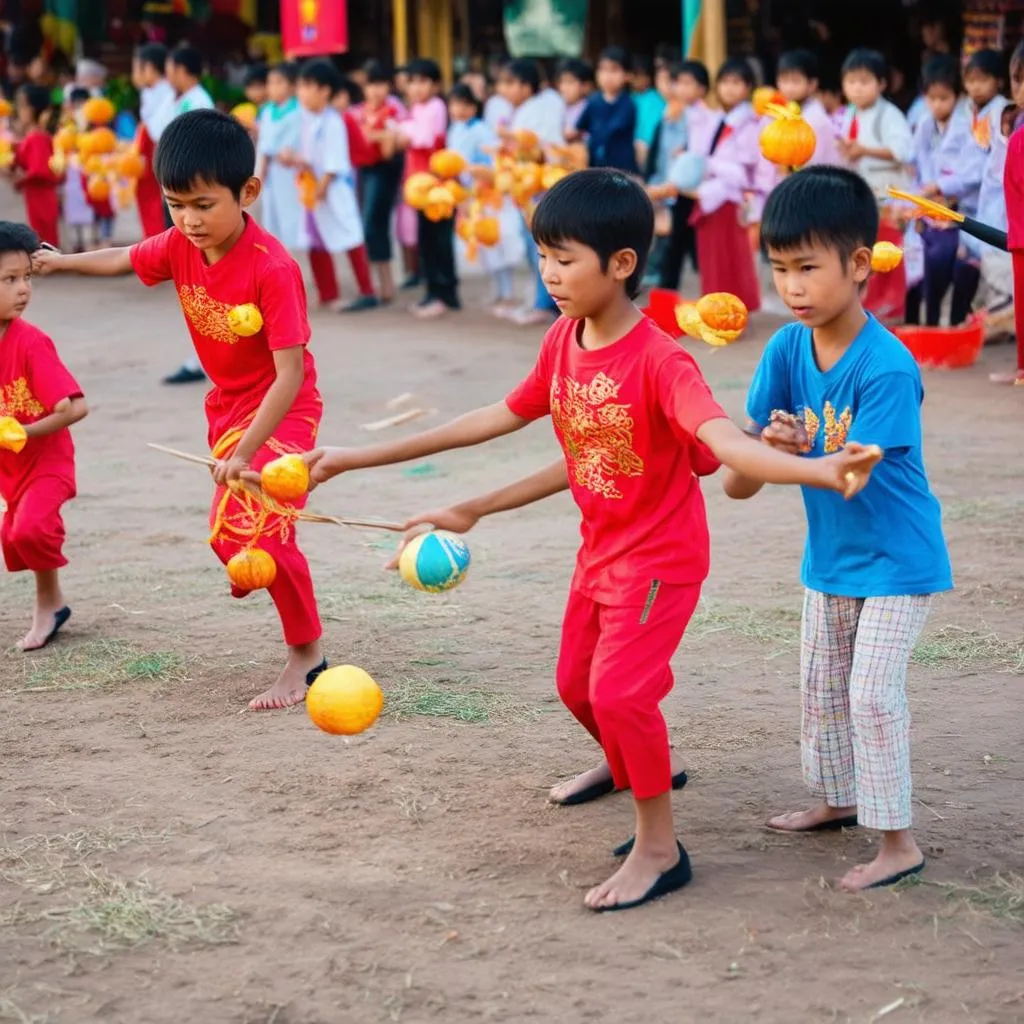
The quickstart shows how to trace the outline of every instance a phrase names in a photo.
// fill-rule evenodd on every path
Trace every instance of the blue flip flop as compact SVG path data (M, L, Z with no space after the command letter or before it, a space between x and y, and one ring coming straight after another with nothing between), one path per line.
M38 651L44 649L54 640L61 629L67 622L70 618L72 613L70 607L66 606L57 611L54 615L54 624L47 636L41 644L35 647L23 649L23 653L28 653Z
M606 906L591 908L598 913L620 911L635 908L661 898L686 886L692 879L692 869L687 852L677 840L679 860L675 866L662 873L644 895L637 900Z

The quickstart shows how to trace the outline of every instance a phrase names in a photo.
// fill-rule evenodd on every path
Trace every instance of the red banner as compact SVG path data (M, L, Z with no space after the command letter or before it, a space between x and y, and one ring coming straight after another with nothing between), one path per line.
M346 0L281 0L281 27L283 50L289 58L332 54L346 52L348 48L348 34Z

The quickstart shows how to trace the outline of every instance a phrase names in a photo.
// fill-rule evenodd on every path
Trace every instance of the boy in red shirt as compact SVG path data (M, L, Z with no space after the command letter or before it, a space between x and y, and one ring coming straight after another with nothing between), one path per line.
M68 564L63 554L64 527L60 512L62 505L76 495L74 447L68 427L84 418L88 411L80 387L62 363L50 337L21 318L32 295L32 255L40 245L34 231L23 225L0 221L0 449L0 494L6 507L0 526L0 545L9 572L32 571L36 579L36 599L33 625L19 645L24 652L45 648L71 616L60 587L59 570ZM21 425L23 433L10 423L1 422L9 417Z
M596 912L631 908L683 887L691 878L688 856L676 838L671 807L673 772L666 725L658 707L674 681L669 664L693 613L710 563L708 527L698 476L716 471L719 461L765 481L835 489L850 496L865 485L877 453L853 444L835 455L810 462L765 448L731 423L713 397L694 359L641 313L634 304L653 236L654 211L642 187L620 172L602 169L574 173L551 189L538 206L532 221L543 281L563 315L547 333L534 369L504 400L412 438L362 449L321 449L308 456L316 484L345 471L403 461L504 436L549 413L565 457L546 470L486 496L410 520L409 527L427 523L464 533L484 515L520 507L569 487L582 513L582 543L565 616L557 674L558 691L569 710L602 746L608 763L554 791L557 803L611 777L613 788L633 790L637 836L615 851L626 858L619 871L587 894L586 905Z
M302 275L296 261L244 211L259 196L260 182L254 177L255 151L249 135L235 119L213 110L196 110L176 117L162 135L154 166L176 226L135 246L74 255L40 252L35 257L39 269L110 277L133 272L147 285L173 280L199 360L214 386L206 397L209 446L217 462L213 472L216 487L210 521L219 527L210 544L223 563L253 540L274 557L278 573L269 591L280 616L290 655L275 685L249 703L252 709L280 708L304 701L306 687L327 667L320 648L321 626L307 562L296 544L293 525L271 515L260 537L253 538L242 503L226 488L285 452L303 452L313 447L322 412L313 359L306 347L310 337ZM256 334L244 338L232 332L227 317L234 307L251 303L259 309L264 324ZM233 587L235 598L247 595Z

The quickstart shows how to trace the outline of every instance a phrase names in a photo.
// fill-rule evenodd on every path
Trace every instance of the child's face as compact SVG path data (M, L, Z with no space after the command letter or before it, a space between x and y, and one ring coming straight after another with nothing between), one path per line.
M270 102L279 105L285 103L291 98L293 91L293 86L287 77L279 72L270 72L267 81L267 97Z
M566 72L559 76L558 87L559 94L566 105L573 106L582 100L585 94L583 82L573 74Z
M638 93L642 93L651 89L653 83L650 75L643 69L634 69L631 76L633 89Z
M671 98L672 90L672 78L671 73L667 67L659 66L655 73L654 84L657 91L666 102Z
M843 104L843 100L841 94L831 89L820 89L818 94L819 98L826 110L830 115L836 112Z
M624 90L627 80L627 72L623 66L614 61L606 60L599 60L596 72L596 82L601 92L607 95L618 95Z
M751 88L741 76L732 74L721 77L718 81L716 87L717 96L723 107L727 112L749 99Z
M331 100L330 89L326 86L321 85L314 81L300 78L297 83L296 94L300 104L303 108L313 113L319 113L326 109Z
M885 82L866 69L857 69L844 74L842 80L843 91L849 102L859 109L866 109L870 107L880 99L884 90Z
M407 72L399 70L395 72L394 81L396 91L400 96L407 97L409 78Z
M450 118L453 122L464 123L472 120L476 113L476 109L472 104L468 103L461 99L453 97L449 100L448 107Z
M422 76L414 76L409 78L407 93L410 103L425 103L435 94L435 83L429 78Z
M388 101L390 94L390 84L387 82L368 82L364 88L364 97L367 104L372 107L379 107L384 105Z
M497 90L500 95L514 106L518 107L532 96L532 91L528 85L506 72L501 72L497 82Z
M998 79L977 69L971 69L965 74L964 83L965 91L976 107L981 108L991 101L998 94L1000 84Z
M352 99L350 93L345 89L340 89L330 100L330 104L337 112L342 114L350 108L352 104Z
M952 115L958 99L957 95L949 86L942 84L931 84L924 95L932 117L941 124L946 123Z
M801 70L789 70L778 73L776 81L776 86L779 92L788 102L804 103L817 90L817 82L807 77Z
M27 253L17 252L0 253L0 320L9 321L21 316L24 312L31 298L32 290L31 260Z
M582 319L596 315L607 309L622 291L623 284L636 268L637 254L632 250L623 250L611 256L606 270L602 271L599 257L596 251L578 242L565 241L556 246L538 245L540 273L545 286L563 315L576 319Z
M792 250L776 250L769 247L768 254L776 290L796 318L804 325L813 329L829 324L848 309L851 303L859 301L859 289L870 273L871 251L868 247L861 247L854 252L848 261L843 261L836 250L815 242L807 242Z
M250 178L237 199L226 186L196 181L188 191L179 193L163 190L174 226L201 252L221 249L235 235L240 233L243 223L242 211L255 201L260 191L260 184L257 178Z
M462 76L461 81L469 87L478 100L482 103L487 99L487 81L485 76L479 72L467 72Z
M1024 64L1014 64L1010 70L1010 76L1011 96L1014 104L1020 107L1024 107Z
M192 83L191 77L183 66L179 65L172 60L168 60L166 67L166 78L178 94L185 92L191 87Z
M245 86L244 93L247 101L259 107L263 106L267 102L268 94L268 83L264 82L251 82Z
M688 73L684 73L677 76L673 83L672 93L674 97L687 106L702 100L706 94L706 89L695 77Z

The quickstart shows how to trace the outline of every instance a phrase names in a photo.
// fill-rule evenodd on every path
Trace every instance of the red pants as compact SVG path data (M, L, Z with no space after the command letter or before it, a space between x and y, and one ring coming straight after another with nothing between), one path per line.
M673 676L669 665L697 605L701 585L652 584L653 598L644 606L613 606L600 604L571 591L565 614L556 676L559 694L567 708L603 747L617 789L631 788L636 799L650 799L671 790L670 752L667 729L659 704L673 687Z
M733 203L726 203L712 213L705 216L696 206L691 219L696 231L697 263L700 277L702 295L714 292L729 292L737 296L752 313L760 309L760 292L755 263L747 228L740 224L738 207Z
M333 254L323 249L314 248L309 250L310 263L319 299L322 304L333 302L340 298L341 292L336 273ZM374 292L370 272L370 266L365 246L360 246L347 252L357 284L360 296L372 296Z
M164 209L162 191L153 173L151 166L147 160L146 169L138 181L136 191L138 211L144 237L148 238L161 233L167 228Z
M1017 371L1024 371L1024 250L1012 250L1014 316L1017 350Z
M902 261L898 267L887 273L872 273L868 280L863 302L864 308L871 312L882 322L901 322L905 319L906 297L906 266ZM886 220L883 214L878 233L878 241L890 242L902 248L904 241L903 234L896 225Z
M60 209L56 186L25 187L24 192L28 223L41 241L58 248L60 244L59 227Z
M272 515L264 525L264 530L254 545L270 553L277 566L277 576L268 591L282 623L285 644L295 646L312 643L321 637L322 632L312 580L307 561L297 545L294 524ZM258 471L267 463L285 453L309 451L314 445L320 416L302 416L293 411L279 426L274 435L252 460L252 468ZM223 510L224 526L211 541L211 546L224 565L235 554L251 543L253 537L244 535L254 525L246 506L237 496L230 495ZM225 488L216 488L211 511L211 527L215 524L226 492ZM243 599L248 593L232 586L232 596ZM224 458L235 447L232 443L226 450L215 452L216 457ZM293 503L298 508L305 506L305 498ZM211 449L216 448L216 438L211 441Z
M64 524L60 512L61 506L75 495L74 483L60 476L44 475L33 479L22 491L16 501L11 501L0 525L0 544L7 569L12 572L28 571L39 572L59 569L68 564L62 551L65 534Z

